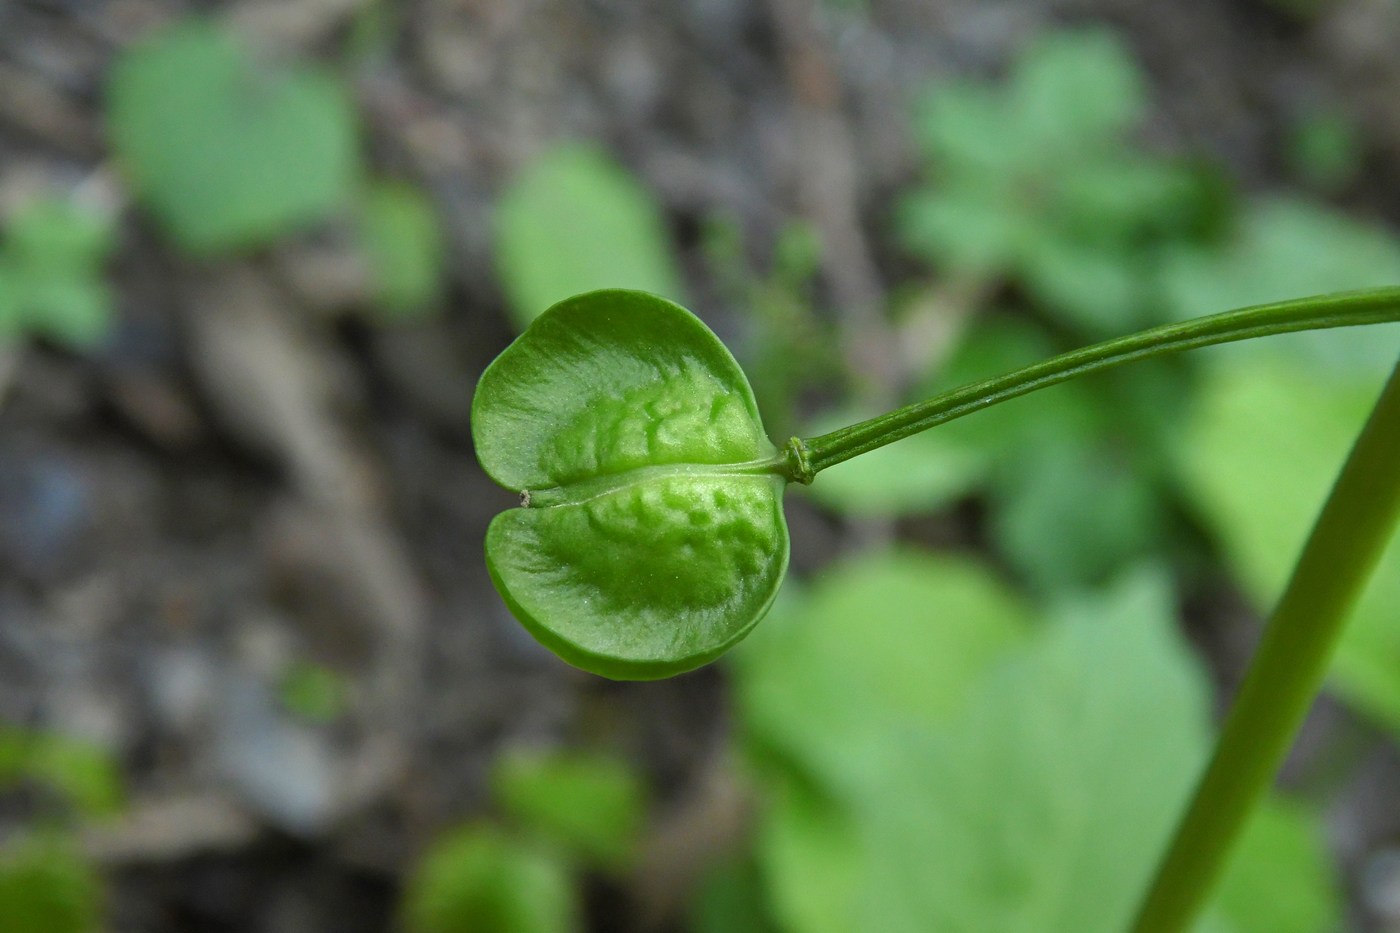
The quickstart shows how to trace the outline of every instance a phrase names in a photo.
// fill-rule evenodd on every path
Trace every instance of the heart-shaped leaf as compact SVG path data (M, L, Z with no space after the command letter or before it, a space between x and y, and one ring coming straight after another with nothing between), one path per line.
M485 543L489 570L506 603L536 638L571 664L616 679L652 679L680 673L710 661L745 636L771 604L787 567L788 539L781 498L785 481L778 453L766 437L748 381L724 345L690 312L657 296L635 291L605 289L566 299L542 314L483 374L473 404L473 432L478 458L492 479L521 494L522 507L504 512L491 523Z

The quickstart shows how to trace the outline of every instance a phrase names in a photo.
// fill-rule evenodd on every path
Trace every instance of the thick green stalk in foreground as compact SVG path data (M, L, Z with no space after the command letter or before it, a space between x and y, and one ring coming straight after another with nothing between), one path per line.
M1184 350L1264 336L1308 330L1400 321L1400 287L1386 288L1300 299L1248 308L1156 328L1070 352L999 377L950 391L929 399L812 439L792 441L788 453L786 472L790 480L807 483L822 469L946 422L1045 387L1131 361Z
M1332 654L1353 605L1385 549L1400 516L1400 368L1398 364L1351 453L1306 544L1288 586L1270 622L1216 746L1215 753L1138 914L1133 933L1173 933L1186 929L1210 892L1246 816L1270 784L1323 681Z

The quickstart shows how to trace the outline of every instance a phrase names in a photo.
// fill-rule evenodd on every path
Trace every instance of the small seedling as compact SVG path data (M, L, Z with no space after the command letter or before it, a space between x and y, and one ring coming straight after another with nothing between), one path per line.
M928 166L928 184L904 198L898 217L905 245L961 278L1010 278L1076 331L1093 337L1153 322L1153 260L1160 245L1189 238L1209 210L1213 192L1203 176L1183 164L1142 153L1130 144L1129 136L1146 114L1145 82L1125 48L1113 33L1079 29L1040 36L1019 57L1004 85L966 82L933 86L914 117Z
M505 753L497 760L492 777L493 794L506 818L528 835L566 853L572 862L614 873L625 871L633 861L644 825L648 796L641 777L621 759L594 753L518 750Z
M474 933L485 930L503 933L567 933L580 928L580 872L591 870L618 877L632 866L645 816L646 792L642 778L621 760L597 753L519 749L506 752L496 761L491 778L492 794L501 811L500 823L480 822L461 827L436 840L410 876L402 907L405 928L412 933Z
M30 204L12 219L0 240L0 346L27 335L43 337L74 348L89 349L100 343L110 330L113 300L102 273L104 264L116 241L109 219L63 200L47 199Z
M402 924L411 933L473 933L484 929L501 933L570 933L578 928L578 912L572 878L565 863L548 850L521 841L489 824L464 826L436 841L414 873L402 900Z

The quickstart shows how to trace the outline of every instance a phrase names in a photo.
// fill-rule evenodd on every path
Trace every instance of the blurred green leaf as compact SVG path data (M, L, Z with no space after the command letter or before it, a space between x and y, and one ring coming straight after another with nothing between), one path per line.
M403 182L382 181L371 184L363 195L359 215L360 238L368 260L376 291L376 300L383 309L396 316L405 316L428 311L439 296L442 275L444 247L436 213L426 194L415 186Z
M1250 818L1225 871L1215 897L1216 911L1233 933L1313 933L1343 929L1343 904L1336 870L1325 847L1322 819L1301 805L1277 797L1264 802Z
M83 740L53 733L0 727L0 785L22 781L38 783L57 793L81 815L91 817L110 815L120 810L125 799L121 772L111 754L99 746Z
M800 289L819 271L822 257L822 244L817 230L809 223L801 221L790 221L779 230L773 246L773 265L772 278L790 291Z
M1145 304L1143 271L1133 262L1127 261L1120 250L1097 250L1087 243L1050 235L1029 238L1020 258L1020 267L1037 298L1059 311L1062 318L1083 333L1108 335L1148 321L1140 316Z
M1159 577L1144 574L1126 580L1104 596L1078 605L983 683L946 728L932 733L908 732L895 759L879 770L861 800L868 861L861 924L884 931L1001 931L1005 933L1115 933L1125 925L1204 757L1207 715L1206 686L1173 630L1170 588Z
M795 933L848 933L852 928L852 918L856 917L864 861L857 826L844 800L814 788L796 769L770 764L761 770L762 809L757 821L755 851L766 886L770 907L783 929Z
M1179 453L1182 482L1261 615L1271 609L1280 595L1295 560L1336 475L1379 392L1380 380L1360 374L1327 376L1288 361L1257 354L1235 353L1219 356L1204 380ZM1400 541L1393 541L1354 612L1337 650L1331 671L1333 687L1358 708L1400 731L1400 583Z
M1194 200L1203 194L1198 188L1212 179L1200 176L1203 170L1123 150L1116 157L1098 160L1093 171L1070 172L1059 180L1062 190L1060 222L1065 230L1089 242L1099 241L1116 245L1148 232L1164 228L1170 230L1188 218L1187 209L1199 207Z
M113 299L103 276L103 266L116 241L110 220L60 198L38 200L17 213L6 229L0 248L0 342L27 334L46 337L76 348L92 348L101 342L110 331Z
M311 663L296 663L284 675L281 686L281 703L292 713L310 722L319 723L329 723L341 715L345 708L347 700L347 686L344 677L331 668Z
M1182 250L1167 259L1162 275L1175 318L1184 319L1240 307L1314 294L1387 285L1400 281L1400 241L1387 229L1365 224L1318 204L1302 200L1272 199L1251 204L1233 234L1225 243L1210 250ZM1273 354L1285 346L1304 358L1329 362L1345 372L1360 367L1376 372L1388 369L1400 353L1400 325L1380 326L1275 337L1251 350Z
M931 725L941 721L985 670L1024 636L1028 615L1022 603L981 566L964 560L905 551L859 559L825 573L805 597L775 606L762 626L733 652L739 674L736 686L747 730L755 741L801 763L824 781L839 784L858 779L892 727L898 724Z
M1104 582L1158 549L1173 530L1160 474L1151 464L1170 445L1185 387L1174 368L1148 363L1127 370L1059 386L999 405L850 461L857 466L873 456L909 445L899 464L891 453L887 488L892 494L909 485L911 503L917 490L932 496L965 493L975 487L986 490L990 529L998 548L1034 588L1043 593ZM996 314L974 322L938 373L915 394L923 398L1054 356L1057 346L1041 328L1024 318ZM955 476L961 484L938 487L924 479L938 466L949 460L965 468ZM810 489L820 499L826 476L849 466L844 464L820 476Z
M573 295L601 288L627 288L648 291L677 301L683 298L680 278L659 204L646 189L602 151L587 145L562 145L544 154L525 169L500 196L495 221L497 269L516 321L521 329L551 305Z
M117 764L106 750L94 745L74 739L50 734L36 737L29 768L30 777L44 781L63 794L80 813L89 816L109 815L121 809L124 799L123 784Z
M401 909L404 928L410 933L569 933L579 929L579 914L572 880L566 866L556 857L511 838L490 826L466 826L444 835L431 846L408 879Z
M1024 152L1032 142L1020 120L1010 119L1004 93L994 85L964 81L952 81L931 86L915 103L914 127L925 154L942 177L957 174L1000 177L1019 168L1026 157Z
M865 684L844 679L839 668L813 667L795 647L825 616L812 611L819 592L782 610L792 617L756 659L740 654L739 695L763 802L755 850L774 913L792 933L837 933L847 930L1031 933L1116 933L1128 921L1207 754L1210 687L1175 630L1173 592L1165 575L1142 569L1101 592L1061 604L1050 624L1033 634L1003 637L1002 649L958 678L946 696L894 704ZM1326 929L1339 904L1317 821L1272 803L1251 825L1216 905L1197 933L1259 933ZM881 583L871 569L866 586L851 588L838 610L846 621L843 662L859 669L874 661L894 680L900 667L867 648L890 621L881 613ZM772 691L758 692L751 679L774 676L759 663L771 651L773 668L790 659L792 680L771 687L809 687L794 698L823 729L769 713ZM829 717L833 702L813 702L824 692L862 717L868 741L854 744L844 722ZM929 596L923 603L937 630L960 617ZM949 571L927 575L941 588ZM937 656L960 650L956 637ZM1273 905L1257 901L1280 890ZM785 741L772 733L790 727Z
M1044 593L1102 583L1128 565L1145 558L1164 534L1167 522L1160 489L1127 451L1088 438L1049 439L1032 451L994 486L991 527L999 548L1036 589Z
M707 264L707 273L715 280L718 287L736 298L745 294L756 280L746 258L744 231L740 219L729 211L717 211L705 217L700 230L700 248Z
M1400 244L1389 230L1360 222L1320 204L1303 200L1275 198L1251 203L1224 248L1181 254L1169 269L1168 282L1176 316L1185 319L1232 308L1330 291L1375 287L1392 283L1400 277Z
M1362 164L1362 146L1359 130L1355 122L1339 108L1311 109L1301 114L1289 128L1287 155L1294 172L1307 184L1322 191L1334 192L1344 187L1354 179Z
M520 749L501 755L496 764L491 785L498 803L514 823L589 866L612 870L623 870L631 861L646 821L647 791L641 776L620 759L593 753L524 750Z
M994 673L946 730L929 741L910 735L907 756L867 792L868 885L859 916L875 930L1115 933L1125 927L1205 757L1209 701L1206 683L1175 631L1171 590L1164 577L1142 573L1126 578L1102 595L1070 606L1022 655ZM1294 807L1269 800L1250 822L1222 882L1212 913L1219 929L1243 933L1300 933L1337 928L1342 906L1317 819Z
M689 930L693 933L779 933L779 929L769 916L765 890L756 866L749 858L730 858L712 866L703 877L691 905Z
M1013 204L1003 204L1004 194L986 195L980 186L949 187L944 189L911 191L899 204L897 216L903 241L908 248L946 265L952 270L972 276L992 276L1014 267L1025 243L1039 235L1031 221Z
M1152 274L1158 248L1191 237L1213 194L1204 176L1175 161L1143 155L1128 144L1127 134L1146 114L1145 82L1125 47L1113 33L1100 29L1076 29L1040 35L1023 50L1002 87L957 83L934 88L919 107L914 121L929 164L930 183L906 196L897 215L905 244L958 276L1010 276L1076 331L1095 337L1154 322L1160 313Z
M189 20L126 49L113 67L109 90L109 125L116 156L138 195L184 248L197 253L254 247L321 220L348 203L360 173L357 120L343 86L331 75L303 65L278 66L255 58L233 35L203 20Z
M8 933L93 933L100 928L102 896L100 882L92 868L79 856L74 845L58 837L38 836L9 840L0 855L0 929Z
M16 215L7 232L6 251L15 260L36 268L66 269L71 266L95 267L103 261L115 245L115 234L110 220L92 211L83 209L68 200L59 198L44 198L31 203Z
M1079 151L1101 139L1118 137L1130 130L1143 118L1146 110L1146 85L1127 48L1116 34L1103 29L1087 28L1076 30L1052 31L1036 36L1017 59L1009 83L1011 113L1020 120L1043 153L1054 154Z

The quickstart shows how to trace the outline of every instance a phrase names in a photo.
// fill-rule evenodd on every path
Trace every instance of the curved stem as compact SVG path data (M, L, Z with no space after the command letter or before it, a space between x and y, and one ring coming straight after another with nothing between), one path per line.
M1212 888L1246 816L1270 784L1322 683L1332 654L1350 610L1381 557L1400 517L1400 366L1399 362L1348 459L1309 537L1286 590L1271 619L1217 743L1216 750L1138 914L1133 933L1174 933L1186 929Z
M809 471L804 475L790 472L789 478L804 483L823 469L892 442L1026 393L1131 361L1189 349L1259 337L1308 330L1400 321L1400 286L1313 297L1231 311L1178 324L1170 324L1066 353L1002 376L947 392L932 398L812 439L794 440Z

